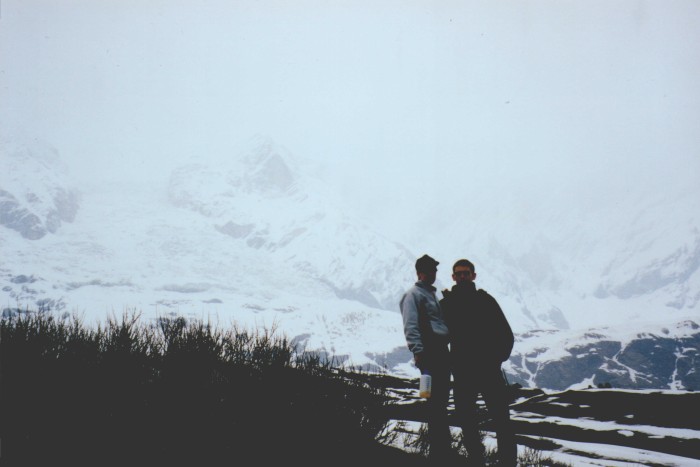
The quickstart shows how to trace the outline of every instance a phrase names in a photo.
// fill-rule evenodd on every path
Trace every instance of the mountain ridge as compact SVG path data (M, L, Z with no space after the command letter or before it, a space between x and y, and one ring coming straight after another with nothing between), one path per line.
M588 216L586 229L577 228L574 218L566 217L552 229L541 230L536 222L516 231L508 209L501 207L500 228L489 229L488 214L454 218L451 226L431 234L433 246L425 252L404 246L338 209L334 190L314 175L316 169L266 137L256 137L237 155L198 160L172 169L163 184L103 183L75 187L55 151L45 144L3 145L0 187L19 200L28 188L40 193L71 193L72 215L63 214L53 230L46 228L51 210L59 210L55 197L37 196L47 206L37 224L46 230L36 239L4 222L0 242L4 259L0 267L0 285L5 313L28 308L82 314L92 321L126 310L137 310L149 317L182 315L192 319L232 320L247 326L275 326L302 345L353 364L405 375L415 374L403 337L397 303L404 290L414 283L413 260L426 252L441 260L437 289L446 288L453 252L464 251L477 264L478 284L496 297L520 338L507 370L516 383L558 388L554 361L535 349L539 347L570 349L585 346L589 329L606 325L599 342L619 342L613 355L602 352L583 358L584 350L561 354L559 358L589 362L563 379L573 386L606 379L622 386L636 384L631 378L617 375L613 357L622 350L629 323L653 322L648 340L674 352L674 344L698 348L695 336L671 345L664 340L663 328L687 321L698 322L695 311L700 295L700 247L694 191L677 192L666 201L657 196L621 218L622 227L604 237L593 234L596 219L616 217L604 206ZM688 373L668 381L668 375L648 377L654 384L697 387L691 373L698 370L692 350L672 359L665 350L662 357ZM485 221L482 230L463 235L465 222L478 222ZM642 373L651 362L638 357L629 368ZM0 202L0 219L6 219L17 207ZM541 218L562 216L553 211L536 215ZM624 247L617 251L604 248L606 242ZM668 206L676 206L681 215L674 217ZM568 336L578 344L561 343ZM551 337L538 339L535 330Z

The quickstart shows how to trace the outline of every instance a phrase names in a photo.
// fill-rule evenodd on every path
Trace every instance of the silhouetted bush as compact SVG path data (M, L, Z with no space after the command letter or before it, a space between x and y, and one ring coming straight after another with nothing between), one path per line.
M383 388L370 384L357 373L336 367L316 356L295 351L286 339L268 331L254 332L236 329L227 332L202 322L187 322L183 319L161 319L153 324L141 324L136 316L124 316L119 320L113 319L95 329L84 326L77 318L59 319L44 313L21 313L1 318L0 346L2 465L208 465L224 461L230 465L273 465L282 461L302 461L307 465L330 465L339 456L345 461L378 459L377 455L396 456L374 440L387 421L383 406L388 398Z
M385 375L375 375L340 366L316 353L298 352L286 338L272 331L222 330L200 321L163 318L151 323L141 323L137 315L124 315L93 328L85 326L79 319L28 311L8 313L0 319L0 431L3 467L61 465L84 466L210 466L222 464L236 466L260 466L302 463L307 466L348 465L363 463L408 467L425 465L427 446L423 427L409 452L387 446L396 433L387 432L389 419L397 414L386 389L407 383ZM530 465L557 465L548 460Z

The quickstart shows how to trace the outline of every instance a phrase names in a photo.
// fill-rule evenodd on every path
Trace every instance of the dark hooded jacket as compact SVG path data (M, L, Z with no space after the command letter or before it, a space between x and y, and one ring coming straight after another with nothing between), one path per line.
M474 283L469 283L453 286L452 290L443 290L443 298L440 302L449 331L451 352L454 358L455 369L463 368L471 372L477 371L499 369L501 364L509 358L514 344L514 336L511 328L500 307L495 299L482 289L477 290Z

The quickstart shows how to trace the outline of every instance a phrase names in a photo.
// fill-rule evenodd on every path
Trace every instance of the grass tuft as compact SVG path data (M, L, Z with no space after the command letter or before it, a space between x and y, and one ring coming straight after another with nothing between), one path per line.
M46 313L20 313L0 319L0 377L2 395L0 423L3 465L53 465L63 462L72 465L194 465L223 460L254 460L258 466L291 459L304 459L315 465L341 452L353 456L378 444L374 438L387 421L382 408L387 399L384 391L352 377L353 371L340 370L315 355L296 351L285 338L268 331L223 330L203 322L163 318L152 324L142 324L138 315L124 315L92 330L75 318L57 318Z
M126 314L90 329L74 316L55 317L46 312L8 313L0 319L0 456L3 466L66 465L134 466L275 465L302 462L308 466L345 465L370 462L383 465L422 466L428 451L423 429L413 445L398 449L390 447L399 435L390 429L390 416L387 380L295 348L288 339L272 330L252 331L237 327L225 331L206 322L165 317L145 324L138 314ZM531 465L553 465L544 460Z

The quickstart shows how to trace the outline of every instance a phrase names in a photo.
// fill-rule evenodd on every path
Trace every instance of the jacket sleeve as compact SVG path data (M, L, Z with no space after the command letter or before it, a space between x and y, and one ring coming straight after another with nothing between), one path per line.
M510 326L502 310L494 298L493 300L494 306L494 311L498 316L501 340L501 348L502 352L500 355L501 362L504 362L510 358L514 344L514 335Z
M414 354L420 353L424 350L419 323L418 296L410 291L405 294L400 303L400 307L403 320L404 332L408 348Z
M443 298L439 302L440 307L442 311L445 321L449 329L452 323L451 322L453 315L450 307L451 303L450 290L443 290Z
M494 330L496 333L494 336L494 343L497 345L496 350L496 355L501 363L509 359L514 345L514 335L510 326L498 302L491 296L485 293L488 301L490 310L489 315L493 317L494 323Z

